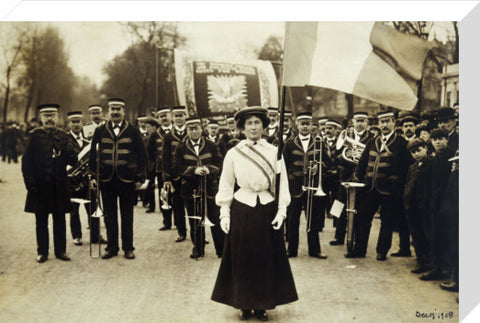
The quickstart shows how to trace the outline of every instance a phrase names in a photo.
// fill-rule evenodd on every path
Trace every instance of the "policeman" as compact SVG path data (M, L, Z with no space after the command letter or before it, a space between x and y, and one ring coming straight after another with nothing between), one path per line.
M108 259L117 255L119 249L118 240L118 226L117 203L120 203L122 248L126 259L134 259L133 232L133 213L135 198L135 186L139 187L145 180L146 174L147 153L140 132L125 119L125 100L118 98L113 98L108 101L110 120L95 130L91 145L89 160L90 170L94 173L99 172L100 184L99 182L103 202L108 244L102 259ZM99 167L97 171L96 163L97 149L99 154Z
M38 110L43 127L34 129L31 133L22 160L22 171L26 187L28 192L25 207L25 212L36 213L37 260L40 264L47 260L49 249L48 216L52 212L53 220L54 248L56 258L66 261L71 260L66 254L66 232L65 213L71 210L69 187L66 168L67 165L74 166L77 161L77 155L67 133L57 128L59 104L45 104L39 106Z
M214 198L218 190L218 181L222 160L217 147L214 143L202 137L201 118L193 117L186 120L186 126L188 138L177 146L174 160L175 162L174 167L181 178L181 197L185 200L190 226L190 236L194 246L192 253L189 257L196 259L204 256L205 232L204 226L207 218L215 225L211 229L217 256L221 257L223 250L224 235L220 227L219 214L219 209L215 203ZM197 196L193 196L195 192ZM206 209L207 214L204 214Z
M175 150L180 143L184 141L187 136L185 124L186 114L186 110L184 106L172 107L172 114L174 126L172 131L165 135L162 151L162 164L163 186L164 190L169 192L172 196L173 209L174 215L174 222L178 232L178 236L175 242L183 242L186 238L185 204L180 195L181 183L179 174L176 173L173 165Z

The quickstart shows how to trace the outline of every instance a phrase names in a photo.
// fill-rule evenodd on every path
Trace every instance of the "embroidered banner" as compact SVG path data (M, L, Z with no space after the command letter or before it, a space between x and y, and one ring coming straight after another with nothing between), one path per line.
M258 60L252 61L236 61L229 59L217 59L197 57L175 49L175 58L176 80L179 100L180 104L186 106L189 115L196 115L202 117L210 117L230 114L246 106L278 106L278 91L276 78L271 62Z

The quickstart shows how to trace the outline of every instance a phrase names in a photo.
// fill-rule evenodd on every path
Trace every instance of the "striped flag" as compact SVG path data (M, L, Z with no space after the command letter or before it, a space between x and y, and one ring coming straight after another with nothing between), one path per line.
M301 86L310 85L329 88L349 93L389 106L406 110L412 110L417 102L416 91L416 83L422 76L423 65L429 50L433 47L433 43L416 37L399 32L390 27L378 22L286 22L283 85L288 86Z

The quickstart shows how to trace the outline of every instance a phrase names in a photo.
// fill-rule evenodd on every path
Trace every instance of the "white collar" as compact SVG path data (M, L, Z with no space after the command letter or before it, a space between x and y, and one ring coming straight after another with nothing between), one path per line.
M362 137L366 131L367 130L365 130L361 132L357 132L354 128L354 134L360 137Z
M298 134L300 135L298 135L301 140L304 139L308 138L309 140L311 135L310 134L304 135Z
M120 127L122 127L123 123L123 119L122 121L120 121L117 125ZM113 128L116 124L116 123L112 121L112 126Z
M171 125L167 127L163 126L160 127L164 130L171 130L172 129L172 125Z
M186 127L184 124L182 127L179 127L175 125L174 127L176 131L181 132L185 131Z
M264 145L265 141L266 143L265 139L261 138L257 141L253 141L249 139L245 139L246 144L253 145Z
M381 139L386 142L387 142L394 133L394 131L390 132L389 134L385 135L381 134Z
M71 129L70 131L71 135L75 137L74 138L78 140L82 140L83 138L81 131L77 136ZM80 137L80 139L77 139L77 137Z
M198 144L199 146L201 142L201 138L200 138L196 141L198 142L194 142L191 138L190 141L192 145L193 146Z

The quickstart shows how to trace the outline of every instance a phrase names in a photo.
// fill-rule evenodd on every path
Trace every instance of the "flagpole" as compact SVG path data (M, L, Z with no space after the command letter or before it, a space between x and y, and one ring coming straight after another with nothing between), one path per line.
M278 137L278 141L277 162L277 168L278 170L280 160L282 159L282 155L284 146L283 132L284 122L285 106L286 86L282 85L281 102L280 106L279 125L279 129L277 133ZM280 180L280 172L277 171L275 183L275 206L278 211L279 196Z

